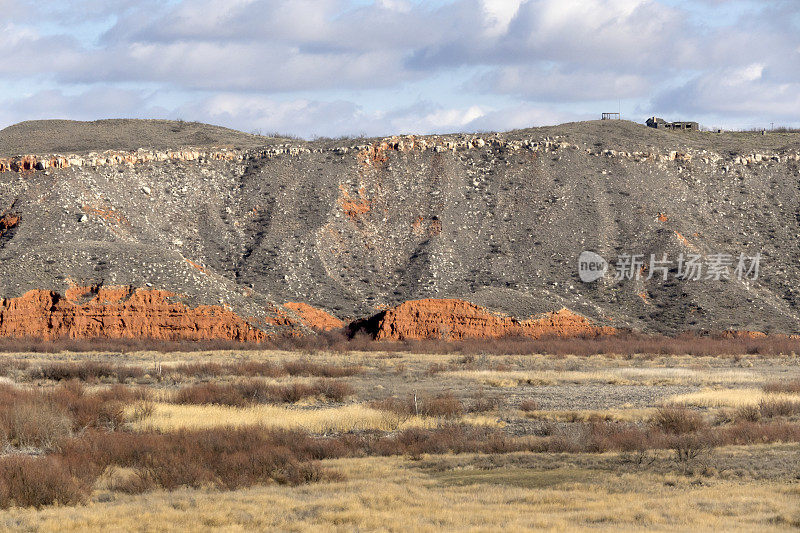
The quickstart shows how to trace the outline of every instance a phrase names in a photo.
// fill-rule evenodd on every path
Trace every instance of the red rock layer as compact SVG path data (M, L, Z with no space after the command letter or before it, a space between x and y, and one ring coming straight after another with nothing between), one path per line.
M0 237L6 233L10 230L14 228L19 224L21 220L21 216L17 214L13 213L6 213L0 217Z
M371 332L378 340L395 340L437 338L449 340L456 340L468 338L497 338L505 336L522 336L534 338L553 336L564 337L611 335L616 333L615 328L597 326L583 316L574 313L565 308L556 312L548 313L522 321L506 315L493 313L484 308L463 300L451 299L424 299L406 302L382 313L382 317L373 322L375 330Z
M352 196L340 185L340 195L338 201L343 212L352 220L356 220L362 215L368 213L371 209L371 201L365 197L365 193L363 188L359 189L357 197Z
M191 308L175 299L176 295L167 291L139 289L128 287L75 287L66 291L63 297L52 291L32 290L17 298L0 299L0 336L41 338L47 340L62 338L146 338L164 340L227 340L247 342L260 342L268 337L267 333L253 326L226 307L214 305L208 305ZM294 328L299 325L280 319L273 325Z
M324 330L338 329L344 327L344 322L332 315L322 310L301 302L287 302L283 306L293 311L299 316L306 326L315 329Z
M740 330L729 330L722 333L723 338L742 339L751 339L766 338L767 336L765 333L756 331Z

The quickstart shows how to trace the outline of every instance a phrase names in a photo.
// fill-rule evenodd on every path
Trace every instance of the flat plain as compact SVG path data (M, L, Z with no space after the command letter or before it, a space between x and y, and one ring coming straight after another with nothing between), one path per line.
M201 352L23 353L5 355L2 363L4 403L0 419L4 441L1 527L8 529L60 531L95 529L116 530L422 530L572 529L625 530L791 530L800 527L800 374L795 355L502 355L451 353L218 350Z

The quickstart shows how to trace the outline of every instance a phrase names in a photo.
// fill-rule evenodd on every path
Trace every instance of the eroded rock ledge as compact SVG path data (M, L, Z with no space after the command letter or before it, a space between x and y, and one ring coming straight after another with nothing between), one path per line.
M302 302L287 302L282 308L277 305L266 319L242 318L225 306L217 305L186 306L175 293L154 289L137 289L129 286L111 287L90 286L69 288L63 296L54 291L32 290L20 297L0 299L0 337L23 337L50 340L62 338L82 339L101 338L144 338L160 340L224 340L244 342L261 342L278 335L298 335L308 332L307 328L327 330L342 328L345 324L335 316ZM440 338L448 340L497 338L504 336L523 336L534 338L549 336L569 337L611 335L617 333L614 328L597 326L587 319L566 309L523 320L492 312L466 301L453 299L426 299L406 302L366 320L354 322L377 340L394 340Z
M137 289L129 286L109 287L88 286L68 288L63 296L54 291L32 290L20 297L0 299L0 337L33 338L45 340L106 338L119 339L190 340L219 340L258 343L280 336L294 336L344 328L345 322L327 312L302 302L288 302L281 306L272 306L266 318L243 318L224 305L187 306L176 293L155 289ZM520 320L459 299L423 299L409 301L349 325L350 334L365 333L377 340L391 341L437 339L451 341L469 339L491 339L514 336L536 339L548 337L568 338L616 335L619 331L614 327L601 326L566 308ZM754 331L726 331L717 333L727 338L764 338L766 334ZM777 337L797 339L799 335Z
M286 302L283 307L291 310L296 313L306 326L313 329L326 331L329 330L342 328L345 325L343 321L325 311L302 302Z
M487 309L463 300L453 299L423 299L410 301L382 312L367 320L354 323L350 328L354 331L364 331L378 340L414 340L429 339L458 340L470 338L487 339L509 336L522 336L535 339L552 336L565 337L613 335L618 332L615 328L598 326L586 318L565 308L557 311L521 320L505 315L491 312Z
M261 149L242 150L223 148L200 149L190 148L163 151L142 149L133 151L110 151L80 155L28 155L0 158L0 172L31 172L42 170L84 167L131 166L154 162L181 161L205 163L215 161L237 162L282 156L296 157L305 154L329 152L339 155L354 154L364 167L379 166L387 161L387 152L458 152L470 150L489 150L524 151L550 153L562 150L582 151L591 156L606 157L644 163L664 163L672 161L679 163L702 163L706 165L737 166L766 165L800 160L800 153L771 153L729 154L725 156L705 150L672 151L663 153L656 151L622 151L579 145L564 141L560 136L511 140L496 136L461 135L457 137L445 136L424 136L394 136L370 143L331 147L320 147L309 143L301 144L286 143Z
M189 307L180 301L174 293L162 290L140 289L125 286L121 287L75 287L66 291L64 296L52 291L32 290L20 297L0 299L0 337L26 337L50 340L61 338L83 339L88 338L146 338L162 340L226 340L246 342L260 342L270 337L266 330L268 326L277 331L292 331L299 326L286 315L261 320L261 324L252 324L225 307L216 305Z

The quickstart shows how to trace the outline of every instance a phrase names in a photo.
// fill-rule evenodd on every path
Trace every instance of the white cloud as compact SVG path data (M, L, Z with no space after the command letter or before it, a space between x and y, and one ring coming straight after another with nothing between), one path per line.
M482 6L488 16L487 30L487 34L491 36L496 36L506 32L510 23L516 15L523 0L482 0Z
M412 3L402 0L377 0L377 8L382 9L403 13L407 13L411 11L413 7Z
M800 123L800 82L789 83L767 78L762 65L751 65L745 68L719 69L705 73L674 89L664 92L654 99L653 105L655 109L712 117L734 123L740 123L744 120L754 123L783 122Z
M652 81L641 75L607 71L598 72L588 69L581 69L571 72L556 68L516 66L508 66L494 69L474 80L474 85L487 93L513 94L525 99L556 102L587 101L595 101L646 96L652 87Z
M411 134L434 133L442 133L465 130L472 123L485 115L484 110L479 106L470 106L466 108L443 108L431 106L416 106L393 113L389 121L394 131Z
M0 24L0 57L13 58L13 66L0 75L0 83L19 92L7 96L9 102L26 101L30 115L60 111L64 117L142 112L131 107L130 94L143 99L144 111L159 111L148 104L150 92L168 92L173 98L169 113L181 111L184 118L217 121L242 129L273 128L303 134L333 135L363 131L387 133L392 130L439 131L489 126L493 129L583 117L577 110L620 98L648 112L704 113L720 117L779 113L794 117L800 72L796 1L734 2L725 18L727 26L702 26L696 15L723 2L704 0L702 5L685 0L459 0L432 3L409 0L235 0L228 1L84 0L67 1L0 0L5 22ZM65 95L95 96L99 103L81 102ZM48 91L55 104L31 96ZM572 107L573 112L544 112L555 107ZM118 105L99 96L119 94ZM17 116L14 105L2 116ZM95 44L86 35L103 35Z
M522 104L489 111L483 116L473 121L463 129L470 131L501 131L564 123L568 122L593 119L597 116L583 113L557 111L549 106L536 106L528 104Z
M728 73L722 78L722 82L731 85L736 85L745 82L752 82L761 79L762 77L765 66L764 64L752 64L741 68L734 69Z

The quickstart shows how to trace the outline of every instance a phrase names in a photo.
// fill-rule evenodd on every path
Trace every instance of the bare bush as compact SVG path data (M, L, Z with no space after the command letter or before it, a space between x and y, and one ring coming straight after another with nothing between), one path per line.
M353 393L352 387L345 382L331 379L321 379L308 384L304 383L272 384L257 380L247 380L225 384L206 383L193 385L181 388L172 399L173 403L184 404L213 404L233 406L245 406L250 404L277 403L295 403L306 398L320 396L333 401L341 401Z
M12 506L27 507L31 506L39 508L43 506L56 504L69 505L83 502L87 497L89 490L89 486L81 483L72 476L59 459L48 457L11 456L0 458L0 507L7 508Z
M430 417L455 418L462 416L465 412L465 408L461 401L452 395L452 393L444 393L432 396L426 395L410 395L404 400L392 397L377 401L371 402L370 406L377 409L393 412L401 416L409 417L414 415Z
M391 341L376 341L367 334L343 330L326 331L300 337L280 337L258 344L229 341L165 341L149 339L61 339L45 341L39 339L11 338L0 339L0 352L39 352L52 353L64 351L81 352L94 351L123 352L146 350L166 352L271 349L306 352L311 354L321 351L345 352L352 351L406 352L446 354L518 354L587 355L606 354L633 355L639 354L662 355L780 355L800 352L800 339L779 335L754 338L688 333L671 337L639 334L622 330L615 335L599 336L588 335L571 338L556 337L533 339L522 337L504 337L493 339L468 339L453 341L438 339ZM344 377L340 375L314 374L321 377Z
M293 376L324 377L332 378L353 376L363 373L363 367L350 365L342 366L314 362L307 359L299 359L292 361L284 361L279 364L270 362L248 361L224 364L215 362L195 363L188 363L175 366L170 370L172 374L203 379L224 376L271 377Z
M54 447L70 435L72 428L72 422L69 416L60 408L42 399L32 401L23 400L11 405L4 405L0 410L0 429L6 442L12 446L21 448L32 447L48 449Z
M314 362L307 359L300 359L293 361L283 361L282 366L286 374L294 376L329 377L327 378L346 377L361 374L365 370L361 366L339 366Z
M499 407L503 402L498 396L489 396L481 391L474 394L471 399L467 402L466 411L470 413L481 413L493 411Z
M133 366L115 365L91 361L70 363L56 363L44 364L29 370L29 379L43 379L57 381L63 381L75 379L86 382L91 382L109 379L122 383L129 379L142 377L145 373L142 368Z
M162 434L111 433L93 432L83 439L74 439L66 444L61 455L66 464L73 466L92 464L87 470L97 475L111 466L116 466L136 469L139 479L125 489L129 491L144 490L149 487L159 487L170 490L185 486L192 487L214 486L230 490L270 481L293 485L324 479L325 473L314 461L329 456L338 449L343 455L350 451L335 446L330 450L303 432L269 431L254 427L237 429L223 428Z
M651 425L664 433L678 435L695 432L705 428L707 424L701 415L698 413L682 407L664 407L659 409L651 419Z
M745 405L736 409L734 416L734 420L741 422L757 422L761 420L761 411L758 406L754 405Z
M765 418L788 417L800 414L800 401L784 400L760 400L758 407L761 416Z
M765 392L772 393L777 393L800 394L800 379L794 379L792 380L774 381L766 383L762 388Z
M123 404L116 401L106 401L102 394L95 393L91 394L87 393L81 383L76 381L70 381L60 386L49 393L49 397L59 406L67 412L72 419L74 429L81 430L88 428L99 428L113 430L121 426L125 420Z

